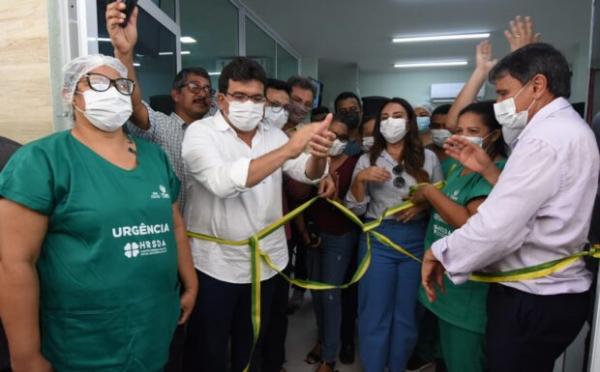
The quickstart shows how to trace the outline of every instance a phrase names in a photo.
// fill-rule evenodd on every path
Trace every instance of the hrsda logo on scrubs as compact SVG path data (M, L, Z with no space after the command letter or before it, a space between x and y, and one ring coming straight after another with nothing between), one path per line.
M167 192L167 190L165 186L161 185L159 185L159 191L157 192L152 192L151 197L151 199L170 199L170 195Z
M163 240L153 240L149 241L132 242L128 243L124 246L124 255L128 258L134 258L140 256L148 256L152 255L163 254L167 252L167 243Z

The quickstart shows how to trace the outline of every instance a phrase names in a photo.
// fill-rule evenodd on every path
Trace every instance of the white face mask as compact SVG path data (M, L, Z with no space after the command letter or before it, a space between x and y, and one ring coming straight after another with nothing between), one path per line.
M74 106L76 110L80 112L97 128L106 132L114 132L122 127L132 114L132 108L131 97L119 93L114 86L103 92L98 92L91 89L84 91L82 95L85 101L85 112L76 106Z
M255 103L250 100L245 101L247 102L229 101L229 113L227 117L231 123L239 130L243 132L249 132L257 128L264 115L264 103Z
M389 119L382 120L380 124L380 131L383 136L387 142L393 144L398 142L403 139L407 132L406 121L404 118L387 118Z
M347 141L342 141L338 139L335 139L329 152L329 155L334 157L339 155L343 153L347 145Z
M535 98L527 110L519 112L516 111L516 106L515 99L527 85L526 83L514 96L494 104L494 110L496 119L502 126L503 138L510 147L520 134L527 124L529 117L529 111L535 102Z
M430 130L431 134L432 141L435 145L439 147L443 147L444 144L447 140L452 134L449 130L445 129L432 129L431 132Z
M370 150L374 144L375 140L373 136L367 136L362 138L362 150L366 152Z
M279 112L274 111L273 107L267 106L265 109L265 116L271 123L271 124L280 129L288 122L289 114L286 109L281 108Z

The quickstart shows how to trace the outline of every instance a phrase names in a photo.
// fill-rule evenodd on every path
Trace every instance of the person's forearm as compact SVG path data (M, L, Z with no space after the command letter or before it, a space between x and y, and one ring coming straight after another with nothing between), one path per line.
M8 341L12 363L15 370L22 370L21 366L26 364L32 358L41 353L41 343L39 325L39 282L35 265L31 262L12 262L0 261L0 314Z
M467 106L475 101L478 93L487 80L487 73L480 69L475 69L474 71L452 105L448 113L446 124L447 129L453 133L457 126L459 113Z
M191 251L184 226L178 228L176 232L177 247L178 253L178 268L179 276L184 288L184 291L191 291L197 294L198 288L198 281L192 258Z
M501 173L500 169L492 162L489 166L485 168L483 172L481 174L492 186L496 185L497 182Z
M351 192L357 202L360 203L365 199L366 190L365 183L357 176L353 182L351 186Z
M306 172L305 170L306 175L309 179L314 180L320 179L323 177L325 170L327 166L327 158L320 157L316 157L311 155L308 160L306 166Z
M149 116L147 107L143 104L142 99L141 86L137 77L134 64L133 51L130 53L122 55L115 49L115 56L126 66L128 73L128 78L135 82L135 88L131 97L133 113L132 114L131 120L135 125L141 129L146 130L150 129Z
M174 203L173 214L178 213L174 215L175 235L177 245L178 257L178 272L185 291L192 291L197 294L198 288L198 281L193 262L190 245L186 233L186 227L180 214L178 205Z
M458 204L449 198L434 186L427 186L427 190L424 190L424 195L435 210L444 220L454 228L458 228L462 226L466 223L470 216L469 212L467 208Z
M250 188L256 185L276 171L277 169L281 168L286 161L291 158L290 154L285 145L262 156L251 161L250 164L246 183L246 187Z

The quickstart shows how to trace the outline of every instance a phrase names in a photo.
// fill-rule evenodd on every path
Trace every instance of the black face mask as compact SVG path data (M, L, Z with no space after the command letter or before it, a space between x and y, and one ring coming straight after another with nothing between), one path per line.
M360 123L360 116L358 112L349 112L344 114L343 115L344 121L347 125L350 130L357 128Z

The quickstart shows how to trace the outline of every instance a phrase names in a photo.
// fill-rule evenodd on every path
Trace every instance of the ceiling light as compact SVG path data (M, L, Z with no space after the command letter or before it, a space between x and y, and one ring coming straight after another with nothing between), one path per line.
M159 56L165 56L172 55L175 53L171 52L159 52L159 54L158 52Z
M217 76L221 75L221 72L209 72L209 76Z
M135 62L134 61L133 66L138 67L142 66L141 65L140 63Z
M183 55L188 55L192 53L189 51L181 51L180 54Z
M469 63L465 60L458 60L456 61L435 61L415 62L397 63L393 66L396 68L410 68L431 67L441 67L460 66L464 66Z
M193 37L189 36L183 36L181 37L180 38L180 42L186 44L192 43L196 43L197 41Z
M394 38L393 41L395 43L408 43L413 42L436 41L455 40L478 39L482 39L490 37L490 33L475 33L473 34L466 34L444 35L418 36L414 37L404 37Z

